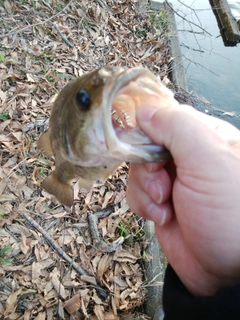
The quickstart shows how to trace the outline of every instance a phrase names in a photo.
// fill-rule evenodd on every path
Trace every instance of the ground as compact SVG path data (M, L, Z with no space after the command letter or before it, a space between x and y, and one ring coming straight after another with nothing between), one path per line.
M150 259L145 252L146 244L144 230L144 221L133 213L128 207L125 195L127 183L128 165L124 163L108 180L105 184L99 183L87 194L75 190L75 202L71 209L64 208L56 199L41 188L41 183L54 167L54 162L38 152L36 145L38 137L47 127L52 104L57 94L67 82L102 65L112 65L133 67L141 65L147 67L162 79L168 75L168 69L171 59L166 41L167 21L165 13L152 13L148 7L140 15L133 1L80 1L44 0L40 1L24 0L14 1L0 0L1 27L0 70L0 268L0 319L122 319L147 318L136 314L136 310L140 310L145 298L146 280L144 276L143 259ZM120 236L124 236L124 243L114 252L106 253L94 246L94 240L90 237L88 224L90 213L108 210L110 215L98 220L98 229L105 242L111 243Z

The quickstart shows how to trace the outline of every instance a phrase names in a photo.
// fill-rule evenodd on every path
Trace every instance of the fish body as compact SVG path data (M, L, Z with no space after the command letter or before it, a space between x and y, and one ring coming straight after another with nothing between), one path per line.
M171 91L164 86L149 70L139 67L128 69L119 67L105 66L84 75L67 84L60 92L55 101L52 109L48 131L42 134L38 141L38 148L47 155L55 158L55 170L42 182L42 187L55 196L64 205L71 206L74 200L72 180L79 178L79 185L89 190L95 180L105 181L117 168L123 162L151 162L166 161L171 159L171 155L164 147L155 145L137 125L135 115L136 108L142 105L160 105L163 99L167 99L170 105L176 102Z

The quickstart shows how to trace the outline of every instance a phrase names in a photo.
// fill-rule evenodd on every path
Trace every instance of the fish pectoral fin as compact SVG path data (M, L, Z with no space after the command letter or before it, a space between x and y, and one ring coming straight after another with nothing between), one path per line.
M80 177L78 181L78 186L81 190L81 188L87 190L85 191L90 191L92 188L94 184L94 181L85 179L81 177Z
M56 175L54 170L42 183L42 187L48 192L56 197L63 205L70 206L73 204L74 198L74 192L72 187L70 183L60 181Z
M40 137L37 142L37 146L39 150L40 150L47 156L51 158L54 155L50 141L50 138L48 130L47 132L43 133Z

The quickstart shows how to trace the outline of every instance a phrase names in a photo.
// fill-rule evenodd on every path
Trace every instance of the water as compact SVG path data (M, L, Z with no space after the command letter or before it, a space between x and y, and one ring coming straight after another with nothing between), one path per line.
M171 0L172 5L179 15L188 20L187 21L180 17L176 14L177 25L184 62L189 91L193 91L200 96L204 97L216 107L228 111L236 111L240 112L240 44L236 47L225 47L223 43L217 23L208 0ZM229 4L234 15L238 19L240 19L240 1L230 0ZM191 21L201 26L201 29L187 22Z
M237 20L240 19L240 1L228 0L228 3L234 16Z

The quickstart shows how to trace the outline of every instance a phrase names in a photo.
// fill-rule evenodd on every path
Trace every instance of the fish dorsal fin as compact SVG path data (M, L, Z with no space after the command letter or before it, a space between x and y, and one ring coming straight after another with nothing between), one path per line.
M55 174L55 170L42 182L42 187L48 192L56 197L63 205L69 206L73 205L74 195L73 189L70 183L60 181Z
M40 136L40 137L37 143L37 147L47 156L51 158L54 154L51 146L49 133L48 131L44 133Z

